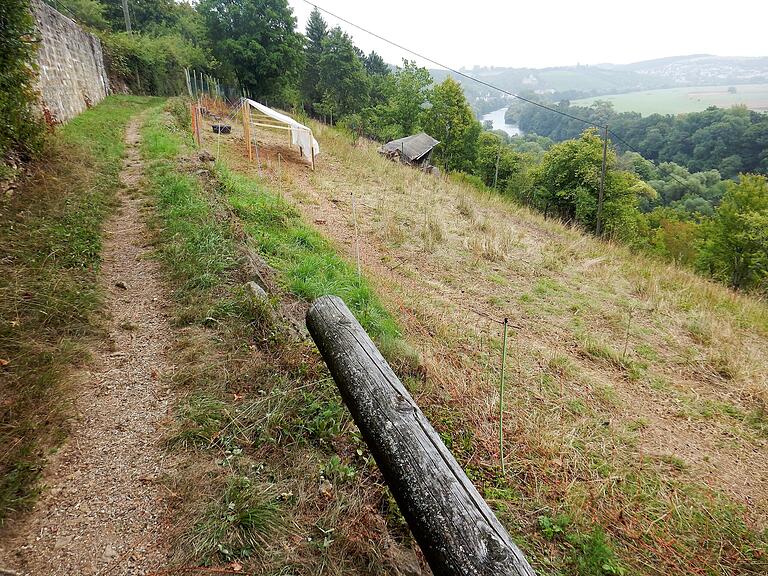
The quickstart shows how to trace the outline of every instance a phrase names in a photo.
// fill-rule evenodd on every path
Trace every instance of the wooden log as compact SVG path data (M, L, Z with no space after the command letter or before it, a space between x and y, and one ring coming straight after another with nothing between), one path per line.
M307 326L390 489L434 573L440 576L531 576L535 574L522 553L473 485L369 337L340 298L333 296L325 296L316 300L306 314Z

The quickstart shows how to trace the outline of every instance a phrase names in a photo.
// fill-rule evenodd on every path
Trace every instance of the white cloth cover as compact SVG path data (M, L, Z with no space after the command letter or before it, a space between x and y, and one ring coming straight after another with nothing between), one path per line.
M291 127L291 136L292 144L300 147L302 154L307 160L311 162L313 157L312 150L316 157L320 152L319 144L314 137L310 128L301 124L289 116L281 113L250 99L246 99L250 106L256 109L263 114L272 118Z

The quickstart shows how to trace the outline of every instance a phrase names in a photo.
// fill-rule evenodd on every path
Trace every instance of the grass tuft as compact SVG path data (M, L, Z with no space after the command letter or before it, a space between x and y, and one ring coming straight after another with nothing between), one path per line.
M246 476L234 476L229 479L221 497L210 503L195 523L189 535L189 544L196 560L209 564L218 560L227 561L249 558L272 544L275 535L284 529L279 500L272 486L255 482Z

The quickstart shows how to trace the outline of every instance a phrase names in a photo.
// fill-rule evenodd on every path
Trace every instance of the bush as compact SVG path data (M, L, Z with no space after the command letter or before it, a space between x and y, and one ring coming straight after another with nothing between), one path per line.
M101 38L105 52L110 81L114 83L122 81L126 84L132 93L171 96L186 93L186 83L183 68L205 69L207 63L204 50L178 35L152 36L137 34L115 33L103 33Z
M29 0L3 0L0 4L0 159L5 160L11 151L16 150L25 159L39 150L44 132L42 120L34 111L36 96L34 86L36 72L34 58L36 50L36 42L33 16L30 11Z

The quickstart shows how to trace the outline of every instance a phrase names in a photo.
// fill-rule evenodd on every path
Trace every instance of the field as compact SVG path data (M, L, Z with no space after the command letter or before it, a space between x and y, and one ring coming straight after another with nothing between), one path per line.
M728 92L729 86L716 86L686 87L645 91L586 98L572 101L573 105L588 106L597 100L612 101L617 112L638 112L644 115L656 113L665 114L676 114L701 111L710 106L727 107L738 105L744 105L753 110L768 111L768 84L735 85L736 93Z
M438 179L381 159L373 143L358 141L325 126L313 125L322 150L314 173L286 147L284 135L259 132L261 170L243 158L242 143L237 134L222 140L221 157L233 170L265 183L289 202L353 263L358 249L362 269L420 357L420 369L405 380L424 411L541 574L765 574L767 554L764 529L768 511L768 463L765 451L768 311L764 305L673 267L633 255L622 247L602 243L496 196L451 179ZM512 321L504 441L509 464L506 473L499 467L497 387L502 344L498 320L507 316Z

